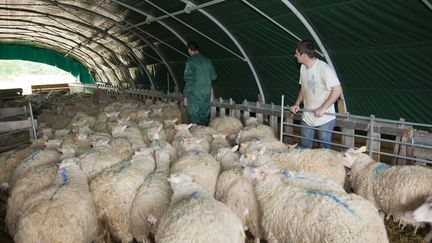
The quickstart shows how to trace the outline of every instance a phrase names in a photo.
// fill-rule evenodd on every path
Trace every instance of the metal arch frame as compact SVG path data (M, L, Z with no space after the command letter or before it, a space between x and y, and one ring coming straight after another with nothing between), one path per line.
M134 11L146 17L151 19L154 18L154 17L147 13L134 7L119 1L115 0L108 0L110 1L118 4L126 8ZM158 23L167 29L172 33L185 45L187 44L187 41L177 32L172 28L162 21L157 20L156 22Z
M160 60L147 54L147 55L160 62L165 64L176 86L176 92L178 92L179 88L179 84L177 79L172 68L166 58L161 51L154 47L148 39L146 38L133 31L129 31L132 33L142 40L154 50L162 60ZM104 19L109 21L123 30L124 30L124 26L119 23L116 21L108 17L80 7L63 3L60 3L56 2L56 4L60 4L63 6L77 9L80 11L84 11L91 15L95 15L104 18ZM53 2L50 0L43 0L47 2ZM146 69L146 66L142 68ZM140 30L139 28L136 29Z
M168 71L173 79L173 81L175 84L175 91L176 93L180 93L180 88L178 80L174 74L174 70L172 69L171 65L168 64L168 61L165 55L148 40L145 38L135 33L135 31L129 30L131 32L136 34L136 36L142 40L159 55L165 64L166 68L167 66Z
M423 3L431 10L432 10L432 4L427 0L422 0Z
M1 20L12 21L18 21L30 23L34 23L44 28L49 30L49 29L45 27L48 26L52 28L57 29L68 32L72 33L81 37L85 39L87 39L87 37L82 34L81 33L70 30L70 28L63 28L53 25L26 20L20 19L3 19ZM110 49L104 45L98 42L94 42L101 47L106 50L114 56L116 57L115 53ZM98 55L104 60L106 65L110 67L117 79L120 81L120 80L115 71L109 63L105 61L105 58L104 58L96 52L94 52ZM65 24L59 23L61 25L67 27L67 26L63 25ZM93 52L91 49L86 47L86 49L88 49L92 51ZM118 61L121 63L121 62L119 59ZM52 20L56 22L58 21Z
M200 12L212 21L217 25L227 34L237 47L240 51L244 57L244 59L247 63L254 77L260 93L261 94L263 103L265 103L265 95L262 88L261 83L261 82L255 68L252 63L249 57L244 49L240 44L238 41L226 27L219 21L206 11L202 9L198 9L199 13ZM179 0L182 2L186 4L190 4L194 6L192 3L187 0Z
M73 43L77 43L75 41L60 35L54 32L54 33L49 29L45 28L49 32L47 32L40 30L37 31L28 29L23 27L14 27L14 29L24 30L25 31L29 31L30 33L34 33L38 34L42 33L48 35L52 35L57 37L63 39L67 40ZM92 61L92 65L88 65L89 68L94 68L102 70L98 66L97 62L94 57L83 51L79 50L76 52L78 52L90 59ZM85 63L89 63L85 61L86 60L79 57L81 56L76 56L74 55L76 59L80 60L80 62ZM96 53L103 61L105 59L98 53L88 48L86 49L88 49L92 52ZM56 42L45 36L43 36L44 38L53 41L55 44ZM70 46L64 43L61 43L69 48L70 48ZM106 80L110 80L105 75L104 76L105 81ZM6 27L4 27L0 26L0 29L6 29ZM100 78L102 77L98 74Z
M156 58L151 56L152 58L165 64L176 86L176 91L178 94L180 87L178 81L171 66L168 61L164 54L153 45L147 38L143 37L134 31L129 31L145 42L148 46L156 52L162 60L160 60ZM124 26L120 24L116 21L108 17L80 7L63 3L60 3L56 2L56 4L61 4L62 6L74 8L79 10L80 11L84 11L92 15L95 15L104 18L104 19L109 21L123 30L124 30ZM50 0L42 0L48 2L53 2ZM140 30L137 26L136 28Z
M154 85L153 78L151 75L135 54L130 47L116 37L97 28L91 25L72 19L62 16L47 13L43 13L39 11L18 8L14 8L0 7L0 9L15 11L27 12L41 14L42 16L46 16L60 24L65 25L61 23L60 23L55 19L50 18L52 17L65 20L85 27L87 28L106 35L109 36L115 41L121 45L127 50L129 51L134 58L143 68L148 76L150 80L151 86L152 89L155 90ZM126 66L120 61L120 62L126 69ZM135 86L134 82L132 86ZM121 81L120 78L119 81Z
M34 24L50 31L53 31L46 27L49 27L72 33L81 37L86 38L85 36L78 32L75 32L69 29L56 26L48 24L43 24L38 22L21 19L0 19L1 20L13 21L18 22L32 23ZM102 56L97 52L91 49L92 48L84 47L99 56L103 61L105 65L111 69L114 73L116 76L116 74L111 64L107 62L103 56ZM104 45L97 42L94 42L106 50L114 55L114 54L109 48Z
M319 37L313 28L305 18L295 6L288 0L281 0L297 17L303 24L307 29L314 39L320 48L328 64L335 70L333 63L325 47L321 41ZM348 112L343 92L341 95L343 101L344 109L345 107L345 112Z
M246 61L243 57L239 55L235 52L221 44L215 40L214 40L205 34L196 29L195 28L176 17L171 14L165 10L149 0L144 0L144 1L161 11L168 15L172 18L181 23L185 26L189 28L199 34L212 42L233 55L244 61ZM113 0L111 1L115 1L117 0ZM150 23L152 22L150 21L149 21Z

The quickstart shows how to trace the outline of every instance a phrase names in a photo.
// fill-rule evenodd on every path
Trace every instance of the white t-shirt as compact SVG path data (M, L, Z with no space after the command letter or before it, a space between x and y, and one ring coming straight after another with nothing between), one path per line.
M333 68L332 68L326 63L316 58L316 61L310 69L307 69L305 65L301 65L300 72L300 76L299 85L300 83L302 88L303 94L303 102L305 110L314 110L318 108L326 101L329 96L331 92L331 88L340 84L339 80ZM310 126L319 126L324 124L336 118L334 115L323 115L322 117L318 118L315 117L313 112L304 112L302 119ZM335 113L335 108L332 104L324 113Z

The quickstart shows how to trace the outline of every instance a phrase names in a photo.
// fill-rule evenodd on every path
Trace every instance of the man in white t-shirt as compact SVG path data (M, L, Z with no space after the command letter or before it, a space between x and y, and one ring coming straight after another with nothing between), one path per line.
M300 78L299 83L301 87L298 97L295 103L290 107L290 111L295 114L299 110L301 102L303 102L304 108L302 119L302 124L301 133L302 137L301 142L302 147L307 148L312 148L314 139L317 132L318 139L322 141L319 146L322 148L331 148L332 136L331 131L334 129L336 122L334 114L335 112L334 102L338 99L342 92L342 89L338 78L334 70L326 63L320 60L315 57L315 50L313 42L309 40L302 40L297 44L295 56L298 63L302 64L300 70Z

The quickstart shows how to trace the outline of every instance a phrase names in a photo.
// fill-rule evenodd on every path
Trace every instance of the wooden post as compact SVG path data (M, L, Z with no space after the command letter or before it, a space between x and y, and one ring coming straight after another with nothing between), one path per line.
M246 110L243 112L243 122L246 126L246 123L250 116L250 112ZM243 103L243 105L247 106L248 104L247 100L244 100Z
M263 124L263 114L257 113L255 115L257 119L259 124ZM258 100L256 103L256 107L259 108L260 108L261 104Z
M400 143L402 139L403 136L396 136L395 138L395 142L393 152L394 155L399 155L400 150L401 146ZM398 127L402 129L405 127L404 122L405 124L405 119L401 118L400 117L399 122L400 122ZM392 164L394 165L398 163L399 158L395 157L393 157L392 160Z
M272 127L274 131L275 136L278 137L279 137L278 130L278 117L276 116L271 115L269 120L269 124L271 128ZM271 109L274 110L274 105L275 104L271 103Z
M294 134L294 128L292 124L294 124L293 115L290 113L286 113L285 116L284 120L286 124L284 125L284 129L283 129L285 134L292 135ZM285 135L284 142L288 144L293 144L294 142L294 138L290 136L286 136Z
M342 134L343 133L341 141L343 145L349 146L350 147L354 147L355 145L355 139L354 134L355 136L355 130L352 128L348 128L342 127L341 130ZM347 113L347 117L346 120L348 121L350 118L349 113Z
M219 110L219 117L224 117L226 114L226 109L222 107L220 107ZM223 101L223 100L220 96L219 101L222 105Z
M231 109L229 111L229 116L234 117L234 111L235 110ZM231 105L235 104L232 99L231 97L229 100L229 104Z

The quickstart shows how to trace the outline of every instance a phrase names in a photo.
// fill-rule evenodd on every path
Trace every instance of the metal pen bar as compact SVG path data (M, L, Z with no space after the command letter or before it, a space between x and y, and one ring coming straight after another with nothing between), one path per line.
M309 139L309 138L307 139L315 142L319 142L332 145L345 148L351 148L351 146L347 146L347 145L340 144L329 142L322 141L317 139ZM291 134L285 134L285 133L283 134L291 137L300 138L305 138L305 137L297 135Z
M31 119L32 128L34 139L38 139L37 138L36 130L35 125L36 127L35 122L32 110L31 102L28 103L29 109L29 111Z
M281 102L281 108L280 125L280 142L284 141L283 140L283 133L284 117L284 107L283 109L284 105L284 95L282 95Z

